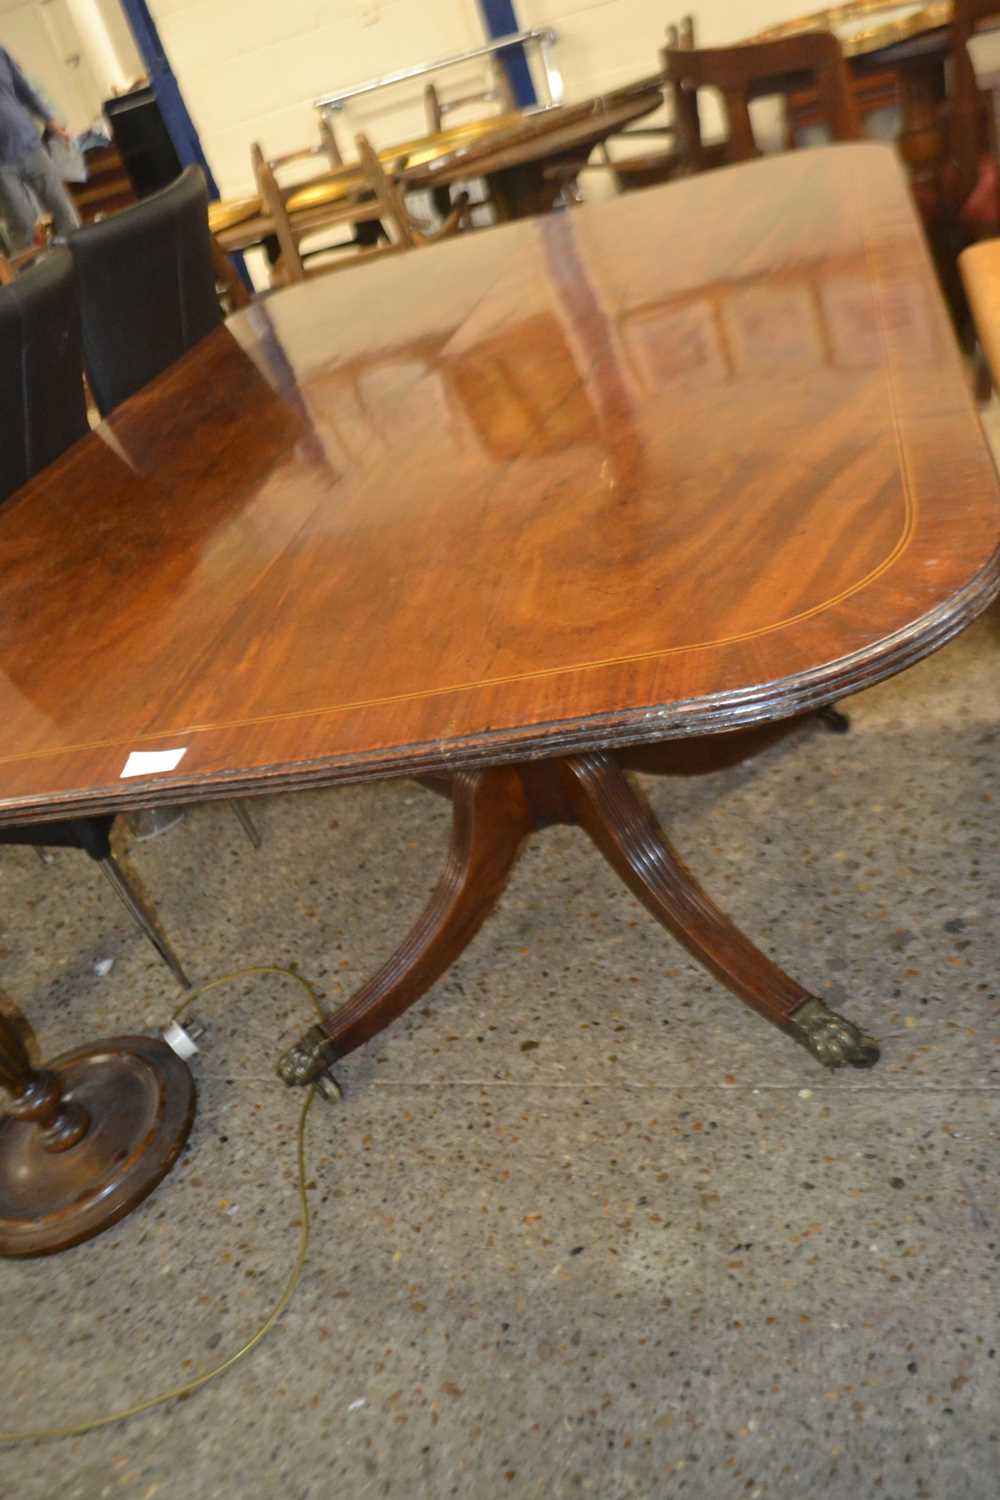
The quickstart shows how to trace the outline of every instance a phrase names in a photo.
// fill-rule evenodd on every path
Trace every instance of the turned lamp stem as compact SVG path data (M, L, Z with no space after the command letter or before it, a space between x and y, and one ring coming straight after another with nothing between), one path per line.
M63 1087L58 1075L50 1071L34 1068L19 1032L8 1017L0 1014L0 1085L9 1091L12 1097L7 1107L7 1113L17 1119L35 1124L42 1144L47 1151L56 1153L65 1151L77 1144L87 1132L90 1122L86 1109L72 1101L63 1099Z

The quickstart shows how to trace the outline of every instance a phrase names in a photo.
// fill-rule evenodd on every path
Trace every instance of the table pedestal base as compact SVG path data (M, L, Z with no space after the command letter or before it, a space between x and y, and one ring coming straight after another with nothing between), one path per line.
M424 994L468 945L497 901L527 835L555 822L580 825L628 887L662 925L738 997L809 1050L826 1067L871 1067L879 1058L876 1042L777 967L716 907L669 844L652 811L623 769L625 755L597 752L557 760L460 772L449 778L427 778L436 791L451 791L454 819L451 846L443 874L423 914L397 951L349 1001L312 1030L280 1060L279 1075L290 1085L306 1085L324 1074L331 1064L377 1034ZM647 769L677 770L668 747L649 747L637 757Z
M40 1256L63 1250L99 1234L126 1215L152 1191L174 1165L188 1137L194 1117L195 1089L187 1065L160 1039L127 1035L76 1049L56 1059L47 1070L33 1070L18 1032L7 1018L0 1016L0 1081L13 1093L9 1117L0 1121L0 1257Z

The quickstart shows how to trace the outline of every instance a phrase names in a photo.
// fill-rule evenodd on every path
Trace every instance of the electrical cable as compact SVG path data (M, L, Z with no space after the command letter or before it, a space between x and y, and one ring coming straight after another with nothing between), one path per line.
M77 1437L131 1418L157 1407L189 1396L230 1369L254 1350L270 1332L287 1308L299 1284L307 1260L311 1230L311 1218L307 1193L306 1126L316 1089L309 1087L301 1110L296 1139L297 1185L301 1211L301 1226L296 1259L280 1296L266 1319L242 1346L216 1366L185 1383L109 1414L70 1425L21 1431L0 1431L0 1444L14 1444ZM177 1021L198 997L218 987L250 975L272 974L293 979L303 987L321 1018L324 1014L314 987L296 971L272 965L260 966L254 965L219 977L195 989L172 1014L171 1020Z

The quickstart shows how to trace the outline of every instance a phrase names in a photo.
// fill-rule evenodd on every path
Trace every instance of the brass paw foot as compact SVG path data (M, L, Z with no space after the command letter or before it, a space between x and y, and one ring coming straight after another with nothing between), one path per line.
M876 1064L880 1056L880 1050L875 1040L846 1018L831 1009L820 999L812 998L794 1012L791 1021L797 1038L822 1065L834 1070L847 1065L859 1068L869 1068Z
M305 1087L317 1082L326 1074L332 1060L333 1044L321 1026L315 1026L281 1057L277 1066L278 1075L288 1087Z

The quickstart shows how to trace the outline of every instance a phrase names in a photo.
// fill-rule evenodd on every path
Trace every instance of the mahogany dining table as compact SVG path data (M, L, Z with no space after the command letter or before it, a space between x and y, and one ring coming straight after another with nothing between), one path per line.
M489 915L525 839L549 823L579 824L653 917L741 999L830 1067L873 1064L876 1044L769 959L716 906L674 850L627 770L700 767L927 656L972 621L1000 589L1000 490L901 169L889 147L856 143L778 156L614 200L502 227L284 291L236 315L0 508L0 825L399 776L415 777L453 802L452 845L424 914L379 971L280 1060L285 1082L306 1086L395 1019L443 974ZM34 1069L11 1023L0 1016L0 1078L12 1095L12 1116L0 1128L0 1254L44 1254L97 1233L135 1206L177 1159L194 1111L189 1072L164 1043L141 1037L98 1042Z

